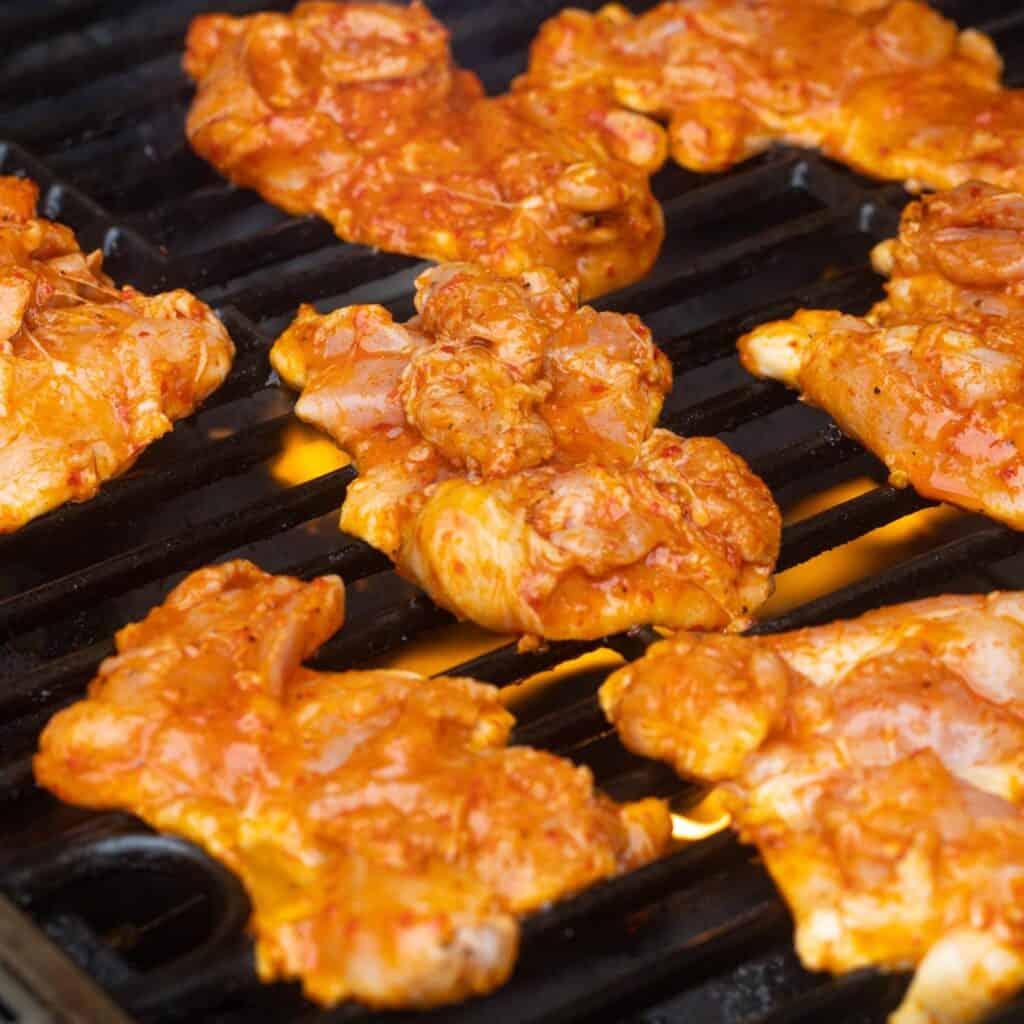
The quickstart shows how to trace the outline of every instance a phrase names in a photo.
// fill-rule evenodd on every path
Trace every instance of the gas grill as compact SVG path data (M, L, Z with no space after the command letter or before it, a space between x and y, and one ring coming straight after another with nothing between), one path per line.
M258 0L39 0L0 7L0 174L27 174L42 185L41 212L72 225L85 247L102 246L115 279L145 288L188 286L218 309L239 349L230 379L201 411L147 451L134 470L87 504L63 507L0 543L0 1023L191 1021L219 1024L394 1020L349 1004L326 1012L301 999L296 985L259 985L245 928L248 901L234 877L187 842L154 834L126 815L93 813L61 804L33 785L30 758L40 729L53 712L81 696L118 627L145 614L187 570L228 557L250 557L267 570L308 576L338 572L348 584L348 621L316 661L330 670L357 667L440 633L453 619L393 573L384 557L337 531L337 510L355 473L349 468L288 470L284 462L305 450L290 412L295 397L281 389L265 357L300 300L325 310L353 302L382 302L401 319L411 314L411 284L422 262L339 243L324 221L287 216L223 181L187 148L182 124L192 90L180 69L181 43L190 16L209 9L238 13L290 5ZM809 573L818 596L761 621L756 631L792 629L930 593L1024 587L1024 536L976 516L960 515L832 590L820 555L929 507L930 501L886 485L882 465L780 385L746 377L733 354L739 332L807 305L863 312L882 292L866 258L873 243L894 233L906 195L900 187L869 181L813 154L780 147L723 175L700 176L669 166L653 181L668 223L663 255L648 278L595 304L645 317L678 376L661 422L682 434L720 434L767 480L784 512L865 477L875 485L786 525L779 569ZM880 1021L897 1004L908 979L868 970L835 979L802 971L792 947L789 915L753 854L725 831L527 918L514 979L492 996L416 1016L426 1022L713 1022L723 1024ZM609 730L595 699L604 671L587 668L523 703L514 740L551 749L592 767L599 784L619 800L663 794L682 811L702 796L667 769L628 755ZM465 0L435 0L432 10L451 27L456 57L497 91L525 66L525 48L540 22L560 9L563 0L521 0L495 5ZM560 642L527 654L508 644L452 670L505 686L603 645L634 659L654 637L643 630L594 643ZM940 3L945 13L993 33L1014 84L1024 84L1024 10L1001 0ZM997 1018L1024 1021L1024 998Z

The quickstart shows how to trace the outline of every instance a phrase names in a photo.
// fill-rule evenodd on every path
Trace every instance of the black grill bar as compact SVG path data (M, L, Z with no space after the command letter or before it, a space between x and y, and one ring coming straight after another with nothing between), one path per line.
M351 668L389 653L428 631L455 621L450 613L437 607L424 595L418 593L407 600L390 607L374 616L372 620L361 625L357 636L354 630L342 631L321 648L316 660L316 665L335 670Z
M764 416L796 401L796 393L773 381L759 380L708 400L675 415L670 412L663 419L663 425L685 436L724 433L756 417Z
M733 865L748 862L752 852L739 844L733 833L724 830L699 843L690 845L630 873L592 886L572 899L559 902L549 909L535 913L525 921L523 933L524 941L537 942L553 937L597 915L628 913L646 905L664 891L695 885L711 871L721 871Z
M294 421L288 416L281 416L219 441L214 441L188 458L110 483L101 490L97 497L86 503L65 505L46 516L29 523L17 533L0 539L0 552L14 552L35 541L47 542L60 533L65 535L85 529L93 522L117 520L138 509L152 507L152 503L246 471L279 451L283 431Z
M49 661L40 667L8 682L0 693L0 716L5 720L14 720L19 716L37 711L41 708L56 706L81 694L85 684L96 672L101 661L115 652L112 640L104 640L58 659Z
M556 641L548 643L538 650L520 653L517 643L513 642L466 662L445 670L446 675L465 676L498 685L509 685L529 675L545 671L590 652L596 648L593 641Z
M259 209L261 204L258 194L246 189L239 188L223 180L219 179L212 183L206 184L181 197L166 200L154 208L138 213L133 219L140 230L166 241L180 236L187 240L213 222L236 215L241 212Z
M709 256L688 261L687 265L672 271L652 272L647 278L607 298L599 299L593 304L598 308L614 308L634 312L641 316L648 315L659 308L671 305L680 289L698 290L740 281L753 275L763 268L764 261L782 258L784 249L793 247L809 236L822 233L855 216L860 204L852 203L839 209L824 209L764 232L757 236L728 246ZM665 209L666 231L680 230L681 221L674 225L675 211L671 203Z
M845 1019L845 1014L852 1014L862 1010L867 1004L888 1011L895 1009L909 985L906 975L887 975L875 970L863 969L837 978L832 982L795 999L780 1009L761 1018L758 1024L808 1024L825 1019Z
M666 211L666 236L671 230L670 218L684 223L692 230L704 224L714 224L721 219L721 207L743 208L763 201L765 196L781 192L789 188L806 189L808 177L808 163L798 155L781 150L764 155L742 175L725 177L715 186L716 209L709 205L705 189L691 189L669 199Z
M98 120L100 129L111 131L131 119L137 120L162 108L178 105L183 111L188 100L190 89L181 70L181 57L175 53L93 81L75 92L76 103L68 103L66 96L41 96L3 113L9 132L33 147L65 146L97 131L96 110L104 111Z
M669 922L658 946L651 951L634 939L629 954L591 953L586 964L574 957L571 970L539 972L530 975L529 1006L538 1019L561 1021L598 1019L612 1005L644 991L653 991L683 975L691 985L713 973L744 960L769 943L783 939L789 928L789 916L771 893L771 885L764 880L764 895L759 900L749 896L746 908L737 911L728 924L717 928L695 928L696 914L687 919L684 912ZM487 1003L465 1003L445 1015L445 1019L462 1024L483 1024L497 1016L512 1014L526 994L513 983L491 996ZM740 872L731 872L735 880Z
M1019 997L986 1018L986 1024L1019 1024L1024 1018L1024 999Z
M0 139L0 174L20 173L30 177L40 185L40 213L49 218L66 222L75 229L84 249L99 247L106 256L130 262L135 285L152 287L163 278L165 258L161 251L129 226L116 223L105 209L77 189L58 179L48 167L15 143Z
M1005 527L993 525L988 526L903 562L806 604L774 619L761 623L750 632L772 633L821 624L836 618L852 617L879 606L908 599L914 595L947 585L958 569L979 564L988 564L1021 552L1024 548L1024 536Z
M89 21L103 6L102 0L60 0L48 6L35 6L31 8L11 6L0 9L0 32L8 46L22 45L43 31L53 32Z
M587 653L605 644L627 659L636 659L657 636L656 632L646 627L611 636L599 641L553 641L536 650L521 652L516 643L505 645L485 654L445 670L445 674L468 676L500 686L508 685L527 677L553 668Z
M589 696L562 707L534 721L516 728L513 739L517 744L559 750L566 749L597 734L609 729L608 723L603 714L596 696Z
M837 546L905 516L936 504L923 498L910 488L899 489L887 484L849 501L844 502L824 512L788 526L784 534L784 543L778 566L780 572L810 559L833 547Z
M220 0L215 6L200 0L184 0L171 10L146 4L134 4L134 12L91 24L88 29L45 38L9 58L0 77L0 84L6 103L26 97L36 90L54 92L63 86L85 81L109 68L124 69L181 44L184 28L191 16L212 8L227 13L246 13L255 7L265 9L290 6L273 0L256 4L243 0Z
M402 318L411 312L410 289L419 261L340 244L322 221L271 212L254 193L233 188L189 153L181 128L191 89L180 68L180 43L190 14L201 8L240 11L291 4L249 0L124 5L108 0L42 0L0 11L0 35L8 45L0 107L3 131L42 154L39 160L14 143L0 143L0 173L27 173L40 182L44 214L73 225L86 247L102 246L114 276L144 288L191 287L219 310L240 350L231 375L192 428L186 423L90 503L57 510L0 542L1 554L32 587L0 602L0 623L19 667L0 686L0 830L14 821L15 847L0 866L0 889L38 893L31 909L115 997L145 1021L211 1019L219 1024L380 1019L353 1005L325 1013L299 999L293 986L259 987L250 944L229 912L190 955L143 972L130 966L70 908L42 909L65 869L106 863L114 873L136 854L164 858L170 873L186 878L197 863L223 871L187 844L152 835L127 816L74 813L34 790L28 753L47 716L79 695L112 646L106 623L138 616L121 608L141 585L164 591L186 570L254 544L267 568L307 577L338 571L350 585L349 623L320 653L317 664L333 670L364 664L454 620L395 575L384 556L350 537L291 551L289 544L340 504L353 471L347 468L260 498L241 497L221 516L203 509L204 494L245 487L279 451L292 397L279 389L265 359L273 337L303 300L328 308L350 301L382 301ZM669 227L663 257L649 278L596 304L648 316L677 374L692 370L698 397L690 400L685 376L666 407L663 423L684 434L729 433L782 503L861 474L884 480L884 467L776 384L745 378L736 367L735 337L804 306L862 312L882 295L882 283L865 261L872 244L893 234L906 196L899 187L865 181L815 155L776 149L724 175L702 177L670 167L654 181ZM427 1016L449 1023L506 1020L582 1021L616 1016L677 1024L701 984L736 977L789 940L789 918L751 852L725 832L528 917L517 976L498 994ZM558 751L591 767L600 786L626 800L657 791L682 808L701 794L665 769L625 754L601 713L594 693L605 673L593 668L544 690L542 701L524 703L513 740ZM810 625L941 588L957 588L962 575L1024 551L1021 537L1000 526L963 520L968 533L756 627L755 634ZM564 5L561 0L520 0L497 9L462 0L437 0L437 12L452 28L458 58L483 70L488 86L503 87L539 21ZM781 571L930 505L911 491L885 485L785 527ZM11 997L2 932L9 920L0 904L0 1004L70 1020L103 995L31 928L15 925L30 974ZM878 1020L900 997L907 978L866 972L813 983L798 997L773 995L766 1024L820 1019ZM590 642L557 642L527 653L510 643L448 671L507 685L603 646L633 660L659 635L642 630ZM94 528L131 523L170 500L192 503L188 529L142 543L112 559L85 551L69 566L61 558ZM963 19L994 20L1011 62L1024 53L1024 16L993 0L950 2L945 6ZM245 424L235 432L205 441L202 416ZM732 1011L717 1024L754 1024L750 1012ZM66 970L86 988L55 982ZM770 444L750 442L761 424ZM46 654L35 655L45 626Z
M334 234L327 223L315 217L287 220L248 237L227 243L193 256L182 257L179 261L187 287L199 289L228 277L236 277L255 269L335 244ZM371 257L369 262L372 267L382 265Z
M355 474L349 466L293 488L262 504L240 509L211 523L201 524L195 531L139 546L111 559L0 601L0 631L8 634L33 628L49 620L85 606L112 590L124 590L169 573L187 571L232 548L282 531L337 508Z
M112 640L104 640L58 659L54 659L34 670L24 674L0 691L0 720L11 719L19 715L55 707L81 694L83 684L97 672L101 660L115 654ZM281 571L306 579L334 573L343 573L346 580L350 583L390 568L390 561L384 556L358 541L339 548L327 555L298 565L284 567ZM396 620L401 627L411 631L413 617L419 612L409 612L410 620L403 623L401 619L387 618L381 628L388 629ZM345 649L328 643L323 649L325 656L336 662ZM423 599L417 598L417 609ZM403 609L396 609L399 616Z
M210 892L214 898L223 899L227 894L230 904L222 920L217 922L221 938L228 938L246 921L248 914L241 888L231 873L218 862L210 859L197 846L177 838L145 832L130 832L59 844L50 849L45 864L34 857L6 866L6 877L19 892L19 898L25 906L45 896L54 887L81 880L88 881L103 873L105 867L114 864L136 868L159 869L168 864L188 863L196 874L211 878Z
M830 425L817 433L770 455L762 456L754 460L752 468L773 490L780 489L798 479L807 473L825 466L834 466L863 454L863 450L856 442L842 434L835 425Z
M731 358L735 355L737 338L765 322L790 317L799 309L840 309L852 313L863 312L881 296L881 286L877 275L867 267L856 267L834 278L797 289L781 301L776 301L740 315L720 321L709 327L666 340L659 340L659 345L670 359L677 370L693 369L719 359Z
M252 316L262 319L294 311L298 282L304 301L312 302L338 292L340 283L348 289L389 276L417 265L417 261L397 254L333 245L326 249L298 257L282 267L253 274L239 284L204 289L201 293L203 300L218 305L226 304L240 307ZM207 275L223 279L224 271L214 274L215 259L203 268Z

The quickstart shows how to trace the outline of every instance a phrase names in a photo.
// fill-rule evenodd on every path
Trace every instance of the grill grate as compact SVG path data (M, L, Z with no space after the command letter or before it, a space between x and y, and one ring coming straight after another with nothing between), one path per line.
M417 260L340 244L318 219L289 217L221 180L187 150L181 127L191 92L178 64L183 29L196 11L285 7L259 0L44 0L0 9L0 35L7 44L0 86L0 173L26 173L41 183L45 215L70 223L86 245L103 247L113 275L146 288L186 285L216 306L238 344L239 358L225 387L92 502L61 509L0 540L0 886L19 906L0 897L0 1022L204 1020L220 1024L389 1020L348 1005L327 1014L302 1001L295 986L259 986L242 926L248 905L235 879L184 841L154 835L125 815L89 813L59 804L32 784L29 758L39 729L55 710L80 697L120 624L138 617L192 567L228 556L253 556L264 568L306 576L339 571L348 583L349 622L318 658L333 669L363 664L452 622L367 547L336 533L336 512L353 472L343 468L288 485L273 468L289 437L292 401L269 371L265 353L299 301L315 301L322 311L352 301L378 301L408 317ZM873 243L893 233L906 196L899 187L869 182L810 153L776 149L724 175L701 177L670 167L654 179L669 229L663 254L651 276L597 305L643 315L673 363L678 380L662 421L681 433L721 433L768 482L784 510L824 489L865 476L884 481L880 464L782 387L744 376L733 353L738 333L806 305L863 311L881 292L866 256ZM878 1021L898 1002L907 980L867 971L835 980L802 972L791 946L789 918L764 872L730 834L719 834L528 918L517 975L495 995L423 1016L448 1022L620 1020L656 1024L699 1019L729 1024ZM929 592L1024 585L1024 537L977 517L961 516L921 552L758 625L758 631L787 630ZM515 740L552 749L591 766L601 786L622 799L657 792L685 807L701 795L663 768L625 754L603 719L594 696L603 673L587 670L523 705ZM434 11L451 26L457 57L497 90L524 66L526 45L540 21L562 6L561 0L525 0L496 6L438 0ZM788 569L930 505L914 494L883 484L785 527L780 569ZM503 686L601 645L565 641L525 655L508 644L456 669ZM1001 0L949 1L944 11L994 32L1013 79L1024 80L1024 13ZM625 658L637 657L655 634L644 631L604 641ZM999 1017L1024 1019L1024 1000Z

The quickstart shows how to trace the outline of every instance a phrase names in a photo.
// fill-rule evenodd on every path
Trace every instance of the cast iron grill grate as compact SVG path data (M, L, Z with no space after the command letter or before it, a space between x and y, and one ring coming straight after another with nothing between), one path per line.
M383 557L336 531L336 513L353 473L345 467L287 483L280 463L293 439L292 401L269 372L266 350L300 300L328 309L353 301L379 301L406 317L418 260L341 244L320 220L289 217L226 183L187 150L181 127L191 90L178 65L184 27L195 12L288 6L254 0L159 2L96 0L43 0L0 9L0 36L6 43L0 93L0 173L29 174L43 186L43 210L107 252L111 272L142 287L187 285L216 306L240 348L228 385L91 503L61 509L0 540L0 887L0 984L0 1022L116 1021L116 1001L129 1021L200 1020L223 1024L394 1019L346 1005L328 1014L301 1000L295 986L259 986L244 933L245 899L233 878L187 843L153 835L125 815L93 814L63 806L32 786L29 758L40 728L54 711L80 696L119 625L142 614L192 567L241 553L273 571L343 574L349 589L349 622L318 658L329 668L357 667L449 625L452 619L392 573ZM866 491L786 526L780 569L789 569L930 505L884 484L880 464L785 389L744 376L733 354L739 332L805 305L863 311L881 292L866 257L873 243L892 234L906 196L900 188L867 181L810 153L778 149L723 175L701 177L669 167L654 182L669 226L663 256L649 278L597 304L643 315L673 362L678 382L662 421L681 433L721 433L766 478L782 508L860 478L876 481ZM448 1022L623 1020L647 1024L703 1020L726 1023L881 1020L899 998L906 980L868 971L835 980L803 972L792 950L789 918L762 869L729 834L719 834L527 919L520 965L511 983L493 996L424 1016ZM761 631L794 628L925 593L1024 586L1024 537L977 517L962 516L881 568L760 624ZM700 794L664 769L627 755L611 734L594 700L601 673L590 670L565 681L522 709L515 739L558 751L592 767L600 784L620 799L658 792L683 808ZM451 26L457 57L497 90L524 66L525 47L540 21L562 6L561 0L521 0L496 7L465 0L437 0L434 11ZM958 19L993 31L1013 78L1024 79L1024 12L1001 0L939 4ZM600 645L559 642L530 655L507 646L467 662L458 671L505 685ZM628 659L642 653L650 632L604 641ZM1024 1000L999 1019L1024 1018Z

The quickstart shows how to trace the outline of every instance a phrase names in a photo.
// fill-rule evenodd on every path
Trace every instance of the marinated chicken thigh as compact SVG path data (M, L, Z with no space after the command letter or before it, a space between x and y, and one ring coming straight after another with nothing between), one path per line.
M702 172L722 170L780 141L815 148L869 175L935 188L951 187L977 177L1007 187L1024 188L1024 92L1001 86L1002 63L990 39L976 30L962 30L921 1L894 0L669 0L636 17L620 4L609 4L593 14L569 8L545 24L533 44L528 78L562 89L602 90L623 108L668 121L672 156L685 167Z
M543 264L578 279L585 296L597 295L644 276L656 258L663 235L662 214L649 189L648 176L666 157L662 128L609 102L601 90L558 91L524 81L506 96L486 97L477 76L454 65L445 28L420 4L301 2L291 14L263 13L243 18L208 14L192 21L184 66L199 87L186 127L193 148L233 181L256 189L269 201L293 213L317 213L331 222L342 239L435 260L473 260L509 275Z
M876 268L890 276L887 295L864 319L830 311L799 311L793 318L758 327L739 341L741 360L752 373L781 380L834 417L841 427L885 461L893 485L911 485L923 495L989 515L1017 529L1024 529L1024 216L1024 195L981 183L970 183L910 204L903 214L899 238L879 244L872 253Z
M738 637L682 634L653 646L645 657L615 673L600 691L602 706L630 750L671 763L682 775L720 784L740 836L756 845L795 915L797 949L808 968L842 972L873 964L888 970L918 970L894 1024L974 1021L1024 983L1024 813L1024 594L996 593L986 596L945 596L871 612L858 619L774 636Z
M126 471L150 443L172 429L172 421L189 415L227 376L234 354L233 342L209 308L182 289L147 297L130 286L116 288L102 270L101 252L83 253L70 228L35 217L37 186L24 179L0 177L0 533L12 532L38 516L68 501L82 502L94 496L103 482Z
M416 318L398 325L382 306L352 306L321 317L307 306L272 348L271 359L284 380L303 391L295 412L332 435L353 457L360 471L342 510L341 527L385 552L441 605L490 629L555 638L594 638L641 623L697 628L741 628L769 594L780 534L780 516L766 487L735 454L714 438L681 438L653 427L671 382L670 366L638 317L578 308L575 286L543 269L507 279L466 264L447 264L426 272L417 280Z
M85 699L54 716L42 735L34 769L40 783L74 804L132 811L151 825L195 841L239 875L251 897L259 974L265 980L299 978L308 997L329 1005L351 997L375 1006L418 1007L453 1001L500 985L512 970L518 942L517 916L657 856L670 843L670 815L658 799L619 806L595 790L589 770L542 751L505 745L514 722L491 687L467 679L422 677L402 671L319 673L300 666L342 623L345 591L337 576L307 582L265 574L248 562L234 562L193 573L149 617L117 634L117 655L104 662Z

